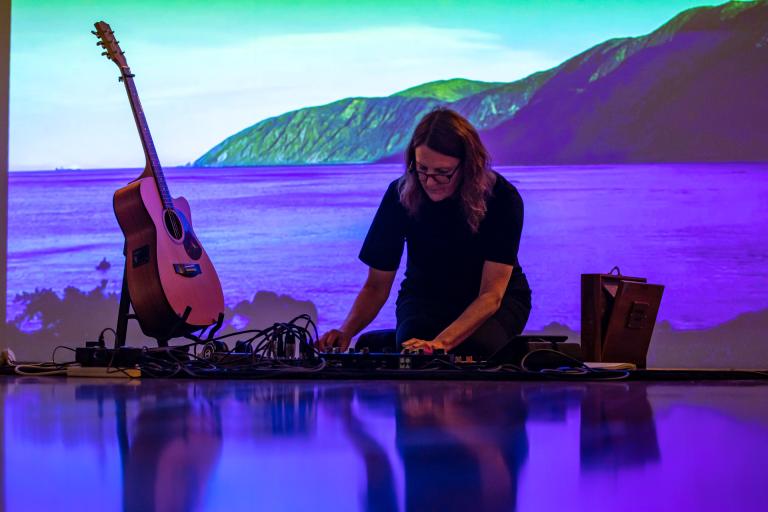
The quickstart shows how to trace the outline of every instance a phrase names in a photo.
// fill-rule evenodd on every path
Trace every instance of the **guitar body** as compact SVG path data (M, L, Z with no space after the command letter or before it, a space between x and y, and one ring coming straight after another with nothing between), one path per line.
M222 288L217 274L209 258L192 230L190 209L186 200L181 197L173 199L173 211L163 205L155 178L143 176L115 192L113 200L114 211L126 241L126 274L131 303L143 332L148 336L164 339L170 336L171 329L177 325L181 331L189 331L213 324L224 311L224 302ZM186 308L190 308L188 317L183 319Z

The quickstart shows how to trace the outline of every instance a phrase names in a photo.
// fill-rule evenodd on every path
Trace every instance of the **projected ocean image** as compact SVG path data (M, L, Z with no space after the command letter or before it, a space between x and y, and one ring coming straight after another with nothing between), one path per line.
M90 30L97 19L108 21L125 52L172 195L189 199L194 227L220 275L227 304L227 329L259 328L308 312L323 331L340 326L368 272L356 257L386 186L401 174L403 153L417 121L437 107L448 107L472 122L491 155L494 168L518 187L526 206L520 261L533 289L533 311L526 331L580 338L580 274L619 271L666 286L648 364L681 367L758 367L768 362L768 281L766 277L768 226L768 0L703 6L696 0L532 4L490 0L467 8L445 1L417 11L402 3L368 4L341 16L335 2L318 2L300 9L278 2L190 2L169 33L165 9L117 1L105 6L76 0L39 4L23 0L13 3L11 57L8 306L12 348L31 360L48 359L55 345L78 346L114 324L123 268L123 240L112 210L112 193L139 175L145 161L131 109L114 64L102 58ZM393 327L396 290L370 329ZM138 345L147 343L133 322L129 338Z
M519 188L527 206L520 261L534 289L534 309L528 329L538 331L554 322L578 331L579 325L579 274L607 272L616 264L626 275L637 275L667 286L659 317L679 329L707 329L744 313L768 308L768 298L761 277L768 262L768 164L700 164L497 168ZM368 270L356 257L384 189L402 171L399 165L254 168L177 168L166 170L170 190L189 199L197 232L218 270L229 305L251 300L256 292L271 292L315 304L321 330L340 326ZM118 292L122 275L122 237L111 209L112 192L137 175L137 170L12 173L11 178L9 285L9 319L19 314L22 303L13 303L14 295L37 288L51 288L59 293L70 285L87 292L107 280L106 292ZM394 326L393 299L371 328ZM94 328L111 326L99 324L83 313Z

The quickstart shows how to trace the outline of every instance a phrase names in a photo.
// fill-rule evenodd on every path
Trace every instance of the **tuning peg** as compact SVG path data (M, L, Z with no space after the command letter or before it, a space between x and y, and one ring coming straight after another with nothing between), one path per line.
M105 51L100 54L103 56L108 56L108 52L106 51Z
M98 46L104 47L104 43L101 41L100 41L95 44Z
M92 29L91 33L96 36L97 36L98 38L99 34L97 31L93 30Z

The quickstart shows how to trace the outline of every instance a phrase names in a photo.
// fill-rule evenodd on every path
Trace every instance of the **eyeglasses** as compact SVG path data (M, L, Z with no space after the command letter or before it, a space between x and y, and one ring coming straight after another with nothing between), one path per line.
M426 185L431 177L437 184L448 184L452 179L452 178L457 172L460 166L460 164L455 167L451 172L443 172L431 173L420 171L416 169L416 164L414 163L409 167L409 172L417 174L418 180ZM425 168L427 166L421 166Z

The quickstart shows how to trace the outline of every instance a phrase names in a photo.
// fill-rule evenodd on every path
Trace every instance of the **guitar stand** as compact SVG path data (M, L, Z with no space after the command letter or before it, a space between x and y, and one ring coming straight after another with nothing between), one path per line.
M168 347L168 341L173 338L177 337L182 336L187 333L180 332L179 334L176 334L179 330L186 322L191 312L191 307L187 306L183 314L175 323L165 336L156 338L159 347Z
M130 300L127 282L127 266L128 262L126 261L124 269L118 312L118 317L115 336L115 343L114 348L116 349L124 347L126 342L127 324L129 319L133 319L137 320L137 316L134 314L129 314L130 304Z
M213 325L205 338L205 342L212 341L215 334L218 330L222 327L224 319L224 313L219 313L217 320ZM201 337L204 331L204 329L201 333Z
M124 347L126 342L128 319L138 320L138 316L129 313L131 304L130 296L127 283L127 272L124 267L123 279L119 306L114 349L118 349ZM168 331L166 334L155 338L159 347L168 347L168 341L174 338L185 336L187 334L182 328L192 311L191 307L187 306L183 314ZM210 337L220 328L223 322L223 315L221 312L217 321L209 336Z

